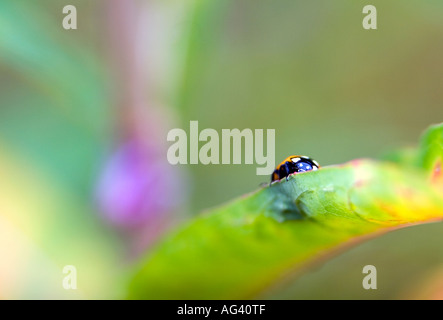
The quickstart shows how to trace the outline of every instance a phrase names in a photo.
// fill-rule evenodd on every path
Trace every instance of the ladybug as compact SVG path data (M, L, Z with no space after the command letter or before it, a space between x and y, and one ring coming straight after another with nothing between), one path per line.
M271 179L271 183L280 179L285 178L288 180L288 176L292 174L309 171L317 170L321 167L316 161L308 157L304 156L297 155L293 155L288 157L282 162L278 165L272 174Z

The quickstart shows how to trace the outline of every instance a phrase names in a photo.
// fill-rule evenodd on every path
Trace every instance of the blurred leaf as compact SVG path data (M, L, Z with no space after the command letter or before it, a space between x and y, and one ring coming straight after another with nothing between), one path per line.
M441 168L443 161L443 124L432 125L422 136L420 143L420 148L406 148L386 153L380 158L383 160L390 161L402 165L424 169L428 172L432 180L433 181L442 179Z
M288 275L298 274L311 263L322 257L328 256L347 245L358 242L368 236L372 236L401 227L443 219L443 191L439 189L442 184L430 184L424 171L419 168L406 167L395 164L362 159L339 166L326 167L320 170L295 175L224 206L211 211L195 219L188 225L166 239L148 258L130 285L130 298L167 299L236 299L253 298ZM432 127L425 137L420 153L431 154L439 150L434 138L438 135Z
M424 168L430 172L432 179L440 179L441 182L442 176L441 170L443 159L443 124L433 126L423 135L421 143L419 162L420 166Z
M194 90L190 90L196 87L199 77L194 75L193 71L196 67L203 68L207 62L207 57L215 53L217 41L219 40L221 29L220 24L223 18L223 13L226 9L228 5L228 1L211 1L211 2L199 0L189 2L189 21L184 29L186 30L183 34L181 42L181 49L184 53L182 60L182 78L177 92L176 103L183 114L187 115L191 109L190 96Z
M380 160L386 161L390 161L395 163L407 166L417 167L418 159L418 152L417 148L413 147L408 147L410 148L405 148L388 152L385 152L380 158Z
M76 38L60 26L61 21L47 14L40 4L24 1L13 1L7 0L0 3L0 62L9 69L17 73L28 82L46 94L47 99L52 102L49 106L61 108L65 120L80 124L95 132L101 122L96 122L97 118L103 116L103 105L106 100L103 82L105 69L99 59L83 46L76 45ZM60 13L63 8L60 4ZM83 116L86 112L88 117Z
M106 147L105 143L110 140L111 117L108 91L109 79L106 75L102 57L88 46L87 37L80 37L81 33L65 31L61 26L63 4L54 5L53 1L41 1L37 3L21 0L16 1L6 0L0 2L0 67L3 71L0 75L0 136L24 156L34 159L34 163L55 177L65 187L80 195L90 197L91 189L91 180L95 178L97 168Z
M0 140L0 296L9 299L96 299L117 298L121 296L125 268L122 262L122 251L121 244L111 232L107 230L93 213L93 209L82 203L81 199L68 194L53 181L33 167L30 162L14 155L6 145ZM62 284L63 278L68 274L62 274L65 265L74 265L77 270L77 290L65 290Z

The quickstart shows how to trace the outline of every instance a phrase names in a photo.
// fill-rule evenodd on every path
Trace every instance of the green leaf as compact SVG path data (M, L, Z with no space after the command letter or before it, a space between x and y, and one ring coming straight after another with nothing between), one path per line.
M342 165L325 167L320 170L297 174L258 191L201 215L165 239L145 260L130 285L129 298L146 299L233 299L256 298L267 289L280 283L289 276L299 275L311 264L365 238L404 226L443 219L443 190L440 183L429 183L426 171L418 167L409 167L394 163L364 159L358 159ZM419 154L433 154L439 150L434 138L425 138ZM435 137L435 128L431 128L430 136Z
M430 174L433 181L438 180L442 182L442 177L441 170L443 159L443 124L442 124L432 126L426 131L421 140L421 146L419 156L419 165L427 170Z

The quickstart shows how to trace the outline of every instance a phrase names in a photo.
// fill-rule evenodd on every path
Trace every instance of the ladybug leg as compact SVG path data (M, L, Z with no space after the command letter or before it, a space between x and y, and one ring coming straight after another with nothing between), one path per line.
M289 180L289 176L291 173L291 169L288 162L287 161L284 165L285 171L286 171L285 176L287 182Z

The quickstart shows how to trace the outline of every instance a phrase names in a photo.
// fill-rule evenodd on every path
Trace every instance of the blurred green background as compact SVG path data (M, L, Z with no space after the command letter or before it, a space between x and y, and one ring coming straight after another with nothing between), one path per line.
M0 298L112 298L124 296L126 279L134 264L164 232L205 209L252 191L269 177L255 175L256 165L197 165L169 166L166 157L166 132L174 127L189 130L189 121L198 119L200 129L276 129L276 164L291 154L310 155L324 166L362 157L376 158L396 148L415 145L421 132L429 125L443 120L443 4L438 1L298 1L217 0L209 1L39 0L1 0L0 5L0 251ZM443 226L436 224L401 230L356 247L310 272L293 285L270 292L264 298L415 298L426 278L443 266L443 253L440 247ZM376 265L379 272L379 290L363 291L361 270L366 263ZM61 287L63 265L76 265L80 290L68 291ZM114 159L131 138L145 152L133 162ZM71 3L78 9L78 30L64 30L62 8ZM368 3L377 7L378 30L364 30L362 9ZM152 204L156 187L169 203ZM162 168L153 180L151 162ZM128 191L128 197L113 196L118 190ZM140 163L146 176L137 174Z

